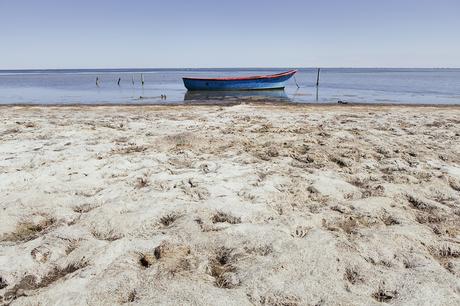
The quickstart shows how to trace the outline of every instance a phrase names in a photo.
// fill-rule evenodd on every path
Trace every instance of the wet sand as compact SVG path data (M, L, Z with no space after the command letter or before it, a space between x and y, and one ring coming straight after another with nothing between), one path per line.
M0 304L25 305L107 305L126 304L153 305L369 305L385 303L400 305L460 305L460 107L238 105L225 107L220 106L0 107Z

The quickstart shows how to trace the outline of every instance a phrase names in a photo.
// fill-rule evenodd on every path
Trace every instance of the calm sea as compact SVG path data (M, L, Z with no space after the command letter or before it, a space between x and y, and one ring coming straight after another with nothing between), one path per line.
M182 76L198 76L205 77L257 75L277 73L289 69L126 69L70 70L0 70L0 104L116 104L120 103L127 104L189 103L228 102L245 100L252 101L280 101L296 103L335 103L340 100L352 103L400 103L423 104L460 104L460 69L341 69L337 68L321 69L320 86L316 89L316 69L300 69L295 79L291 79L285 91L229 92L187 93L181 80ZM141 86L141 73L145 83ZM100 80L96 87L96 78ZM161 95L166 95L166 99L162 99ZM121 77L120 85L116 84ZM296 82L301 87L297 88Z

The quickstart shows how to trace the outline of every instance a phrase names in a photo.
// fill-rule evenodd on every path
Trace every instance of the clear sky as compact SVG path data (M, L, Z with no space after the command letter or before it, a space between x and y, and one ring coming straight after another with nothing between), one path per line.
M0 69L55 68L78 68L191 67L448 67L460 67L460 0L225 0L160 0L0 0Z

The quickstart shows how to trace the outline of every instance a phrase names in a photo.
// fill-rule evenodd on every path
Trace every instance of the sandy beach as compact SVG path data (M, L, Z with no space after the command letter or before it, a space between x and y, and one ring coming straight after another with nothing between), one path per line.
M23 305L153 305L379 305L383 303L398 305L460 305L460 107L248 105L229 106L144 106L46 107L0 106L0 304Z

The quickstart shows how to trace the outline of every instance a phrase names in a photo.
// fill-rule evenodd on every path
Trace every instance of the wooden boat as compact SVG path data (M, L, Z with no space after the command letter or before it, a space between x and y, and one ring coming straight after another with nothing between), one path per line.
M257 90L280 89L284 89L286 83L298 70L291 70L289 71L273 75L257 76L241 77L219 78L192 78L186 77L182 79L186 88L191 91L200 90Z

